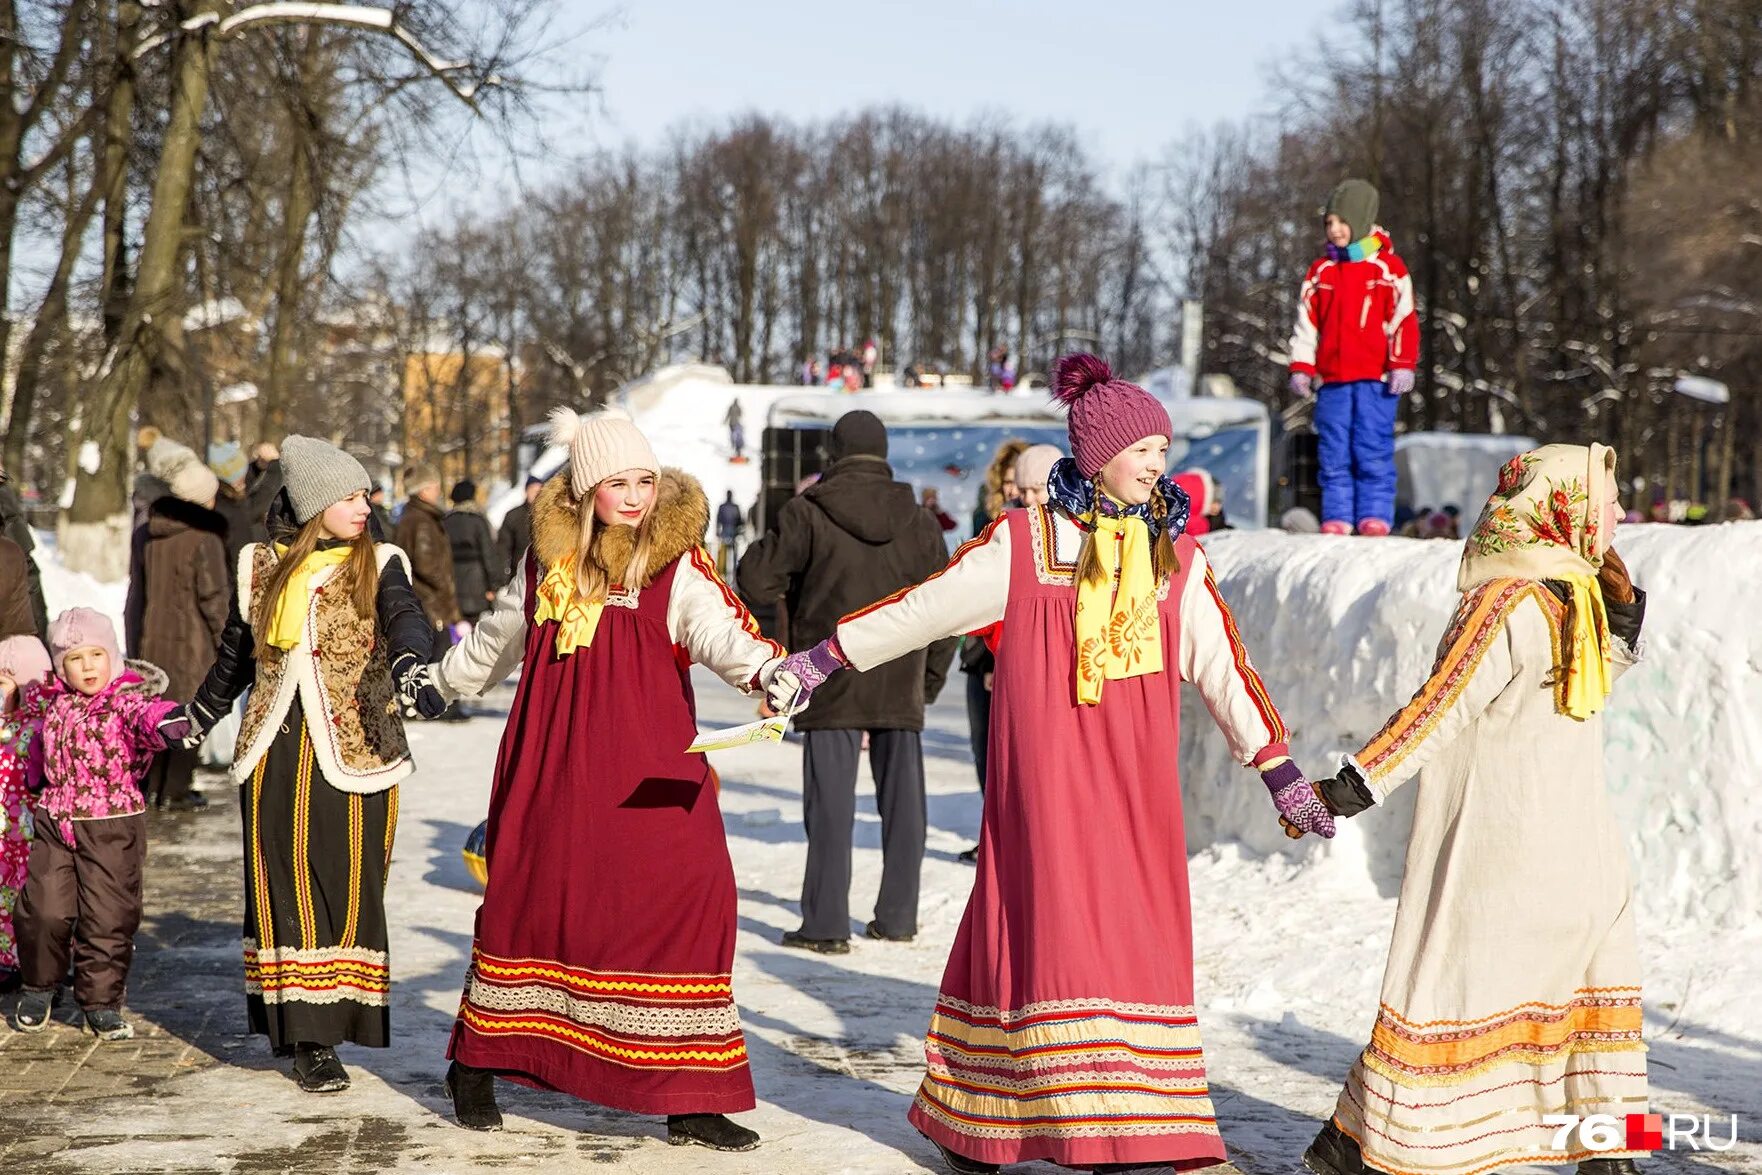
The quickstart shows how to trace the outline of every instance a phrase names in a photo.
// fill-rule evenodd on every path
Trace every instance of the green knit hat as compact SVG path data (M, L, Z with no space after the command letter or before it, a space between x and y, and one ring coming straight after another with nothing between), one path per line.
M1324 215L1333 214L1350 226L1353 238L1357 239L1369 235L1377 223L1379 204L1378 190L1367 181L1355 178L1345 180L1331 192L1324 210Z

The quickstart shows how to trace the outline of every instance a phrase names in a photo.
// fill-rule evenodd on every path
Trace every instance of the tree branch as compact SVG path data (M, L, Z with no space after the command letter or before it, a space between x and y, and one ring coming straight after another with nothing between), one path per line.
M215 40L228 40L255 27L285 24L319 25L370 30L386 34L404 45L414 59L475 110L477 94L486 86L502 86L505 80L493 74L477 78L460 78L474 68L469 60L449 61L428 48L399 18L393 9L334 3L273 2L256 4L224 17L209 12L182 22L179 27L186 34L210 29ZM172 36L168 31L144 39L133 55L137 58L166 44Z

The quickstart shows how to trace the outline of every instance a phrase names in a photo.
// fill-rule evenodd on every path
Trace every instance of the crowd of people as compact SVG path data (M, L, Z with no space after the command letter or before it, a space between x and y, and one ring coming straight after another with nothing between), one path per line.
M44 1029L66 976L89 1030L110 1041L132 1034L124 1009L151 804L189 805L193 751L239 709L231 772L243 812L243 991L247 1021L310 1093L338 1093L351 1082L336 1045L393 1045L385 893L402 781L415 771L404 724L445 717L520 671L493 774L483 854L488 869L444 1083L462 1127L499 1129L498 1080L663 1118L669 1142L744 1152L761 1139L733 1118L757 1100L732 982L739 902L711 764L697 753L693 663L793 721L800 738L807 852L794 950L849 952L852 826L860 757L867 750L882 820L882 885L861 933L884 949L916 937L925 836L923 717L959 655L984 801L973 885L927 1025L924 1074L908 1117L958 1175L1039 1159L1096 1172L1182 1170L1225 1161L1195 1006L1192 902L1180 795L1180 686L1190 685L1289 837L1322 836L1423 775L1375 1029L1305 1160L1318 1175L1465 1175L1523 1163L1577 1162L1583 1175L1631 1173L1636 1151L1550 1146L1555 1105L1647 1105L1638 962L1624 849L1603 788L1601 709L1638 648L1646 603L1612 546L1619 520L1613 451L1551 444L1510 460L1463 546L1456 611L1428 680L1361 749L1314 779L1292 758L1289 733L1213 574L1199 534L1227 525L1215 483L1200 471L1170 474L1168 409L1090 354L1060 360L1053 391L1068 409L1067 448L1005 444L991 464L973 538L948 554L946 514L895 476L881 420L851 411L831 431L831 463L733 563L736 593L703 547L712 507L694 477L666 465L627 416L552 414L568 462L493 531L476 506L477 486L413 466L396 512L356 458L315 437L198 456L165 436L148 437L124 638L89 608L33 620L26 568L0 539L5 632L0 632L0 786L5 788L0 964L14 969L17 1029ZM1374 225L1375 195L1347 185L1329 202L1328 255L1310 274L1295 366L1329 416L1320 532L1385 535L1395 523L1381 450L1387 403L1412 381L1398 263ZM1378 357L1330 342L1344 299L1380 308ZM775 609L778 640L762 634L749 605Z

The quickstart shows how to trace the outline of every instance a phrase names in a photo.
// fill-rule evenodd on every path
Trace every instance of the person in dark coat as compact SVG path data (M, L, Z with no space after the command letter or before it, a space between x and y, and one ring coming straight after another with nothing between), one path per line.
M0 639L13 636L34 635L41 637L44 633L35 626L29 592L28 558L20 547L10 539L0 536Z
M267 531L263 526L262 510L252 516L257 504L248 492L248 484L253 467L238 444L230 441L209 444L207 453L208 465L218 479L219 486L214 507L226 522L225 551L229 579L236 578L238 553L250 542L267 540Z
M220 487L219 477L189 449L162 441L166 448L152 470L172 491L149 506L147 519L132 535L129 587L124 613L127 656L153 663L168 675L166 695L182 701L192 698L215 659L228 615L232 587L226 563L227 520L214 508ZM204 808L206 801L192 789L198 750L174 745L157 755L142 784L144 797L162 809Z
M823 686L794 724L804 735L804 813L809 845L802 900L803 926L784 935L784 945L830 953L848 951L851 844L859 753L866 732L883 829L883 879L868 937L902 942L915 936L920 872L925 842L925 795L921 738L925 708L942 687L957 642L949 640L868 673L841 673ZM750 547L738 564L738 589L752 603L786 602L792 648L807 648L832 635L840 619L946 567L949 555L938 522L920 506L910 485L896 480L887 461L887 431L875 414L857 410L841 417L832 430L832 464L821 479L781 508L775 528Z
M473 480L463 479L453 485L450 495L452 506L443 521L450 543L455 590L460 612L465 620L473 625L491 606L496 592L504 582L502 557L496 546L491 526L476 502L477 485Z
M40 637L46 635L48 627L48 617L39 568L34 558L35 540L27 519L23 501L4 469L0 471L0 533L17 545L23 557L26 588L35 634Z
M463 618L456 594L451 546L440 504L441 483L438 471L419 465L411 468L406 477L406 487L411 495L397 524L393 542L405 552L410 562L414 590L431 625L432 639L431 660L437 660L451 645L451 628Z
M497 532L497 544L502 560L504 584L511 582L532 542L532 505L544 483L537 476L528 476L524 488L524 501L507 512Z
M375 482L369 492L368 501L371 513L371 525L375 532L376 541L389 541L395 529L395 523L386 504L387 490L383 483Z

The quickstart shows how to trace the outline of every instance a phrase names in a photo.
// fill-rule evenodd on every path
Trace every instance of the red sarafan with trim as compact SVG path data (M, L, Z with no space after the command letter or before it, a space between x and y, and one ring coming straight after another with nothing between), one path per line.
M448 684L479 693L513 665L516 640L523 668L498 758L483 848L488 878L449 1056L509 1079L642 1114L729 1114L754 1107L754 1087L731 985L738 901L713 772L704 756L685 751L698 735L690 666L704 664L733 686L748 688L764 661L778 655L700 549L709 508L695 482L670 469L659 477L651 525L653 559L637 584L613 583L595 620L557 602L577 599L572 577L584 503L569 496L567 478L549 483L534 502L534 541L519 581L525 589L519 610L501 606L441 663ZM617 549L618 532L603 527L587 554L598 562Z
M1290 370L1315 376L1323 384L1382 379L1389 371L1416 367L1419 337L1412 282L1407 266L1394 250L1388 234L1379 228L1371 237L1379 243L1378 251L1362 260L1340 262L1324 256L1312 263L1302 284L1296 326L1290 342Z
M731 1113L754 1107L754 1089L731 987L737 897L718 800L705 757L684 752L697 733L692 691L665 622L677 561L641 591L633 606L607 605L590 648L558 657L555 621L529 626L523 671L500 752L485 841L489 877L476 925L473 964L449 1050L457 1060L528 1083L637 1113ZM528 615L536 607L537 568L528 567Z

